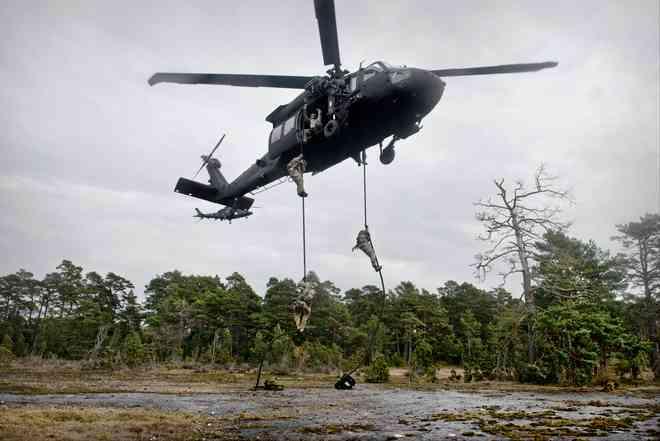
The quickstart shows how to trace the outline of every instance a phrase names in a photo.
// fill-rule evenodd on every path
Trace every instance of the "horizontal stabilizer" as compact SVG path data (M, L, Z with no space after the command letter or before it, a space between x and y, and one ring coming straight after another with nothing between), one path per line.
M174 191L183 194L215 203L242 209L249 209L252 205L255 199L243 196L237 198L222 196L214 187L184 178L179 178Z

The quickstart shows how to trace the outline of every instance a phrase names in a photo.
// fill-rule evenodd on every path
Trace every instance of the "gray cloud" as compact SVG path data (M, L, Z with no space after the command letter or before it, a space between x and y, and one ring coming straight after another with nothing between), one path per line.
M0 144L4 158L0 164L0 242L7 253L0 263L2 273L25 267L43 275L66 257L90 270L119 272L141 286L155 274L175 268L190 272L226 275L240 270L260 292L270 275L301 276L300 203L291 186L280 186L257 197L258 213L248 221L225 224L192 222L192 209L209 205L171 193L177 176L190 176L199 165L199 155L209 150L223 131L229 134L219 153L227 176L233 178L265 151L269 126L263 119L276 105L289 101L295 91L171 85L150 88L145 81L155 71L202 71L289 74L321 74L323 70L312 1L253 2L139 2L4 2L0 7L0 103ZM361 60L384 59L393 63L435 68L558 59L560 67L538 73L493 77L450 78L444 98L424 122L424 130L400 144L395 163L384 168L372 153L369 170L370 226L389 284L410 279L431 290L449 279L473 281L470 265L480 246L472 202L493 193L492 178L527 178L542 160L572 188L577 204L567 209L566 217L574 220L573 235L609 246L614 225L658 209L658 108L659 90L658 3L654 1L620 2L466 2L450 5L443 2L337 2L340 47L345 67L355 68ZM361 223L361 170L348 161L309 180L309 266L344 288L378 282L363 256L349 252ZM500 282L493 276L482 285L493 286Z

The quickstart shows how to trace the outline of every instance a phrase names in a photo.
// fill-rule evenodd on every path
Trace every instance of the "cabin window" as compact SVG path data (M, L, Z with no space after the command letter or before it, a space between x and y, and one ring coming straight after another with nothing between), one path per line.
M281 135L285 136L291 132L291 131L295 126L295 122L296 116L294 115L285 122L283 128L283 134Z
M372 78L374 75L375 77L376 72L372 70L365 70L363 74L363 81L365 81L365 82Z
M353 76L351 77L350 78L350 91L352 92L356 90L357 88L357 76Z
M270 142L272 144L276 142L281 138L282 130L282 125L279 125L275 127L271 133Z

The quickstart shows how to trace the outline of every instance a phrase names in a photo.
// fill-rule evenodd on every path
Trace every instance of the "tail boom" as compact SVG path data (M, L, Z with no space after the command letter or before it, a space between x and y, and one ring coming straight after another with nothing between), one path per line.
M213 186L204 184L181 177L178 181L174 189L175 192L183 194L210 202L242 209L248 209L252 206L254 199L243 196L233 197L225 193L224 195Z

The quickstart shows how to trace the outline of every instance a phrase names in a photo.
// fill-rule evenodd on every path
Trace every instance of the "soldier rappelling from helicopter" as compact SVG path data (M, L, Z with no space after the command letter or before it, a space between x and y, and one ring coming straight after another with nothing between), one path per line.
M291 309L296 327L300 333L304 331L308 320L311 314L311 306L312 300L316 292L316 283L311 280L304 280L299 284L298 291L299 293L297 298L291 306Z
M287 167L287 171L292 180L296 183L297 189L297 194L303 198L308 196L304 189L304 174L306 167L307 163L303 158L302 154L295 157L288 163Z
M379 264L376 255L371 239L371 237L367 227L366 227L358 233L356 240L356 245L352 248L352 252L359 248L362 251L370 258L372 266L377 273L383 268Z

